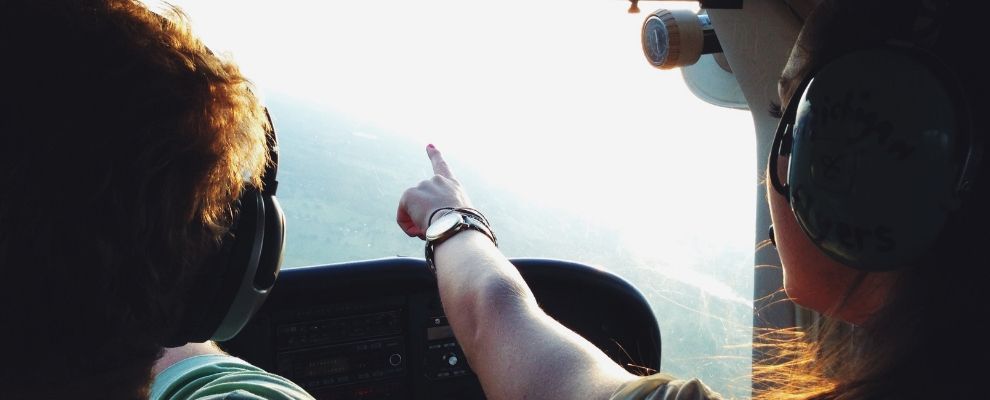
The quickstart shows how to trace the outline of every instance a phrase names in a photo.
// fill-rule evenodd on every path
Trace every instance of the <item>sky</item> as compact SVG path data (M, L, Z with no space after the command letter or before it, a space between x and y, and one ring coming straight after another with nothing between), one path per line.
M352 132L358 137L382 130L408 136L423 147L432 142L453 161L471 164L489 183L521 196L573 212L622 231L628 248L649 263L661 253L664 264L697 264L700 250L684 246L685 237L752 246L756 183L755 142L750 113L708 105L691 94L678 70L658 70L649 65L641 50L639 36L643 20L655 7L692 8L696 2L641 3L642 14L628 14L628 2L615 0L522 1L330 1L180 0L170 3L182 8L191 20L194 32L213 50L235 60L264 96L287 96L367 123L369 130ZM618 210L635 210L635 218L617 218Z
M701 177L727 173L724 169L752 169L753 125L747 112L723 109L701 102L688 91L678 71L655 70L646 62L639 44L639 29L646 14L655 3L641 3L642 14L627 14L628 2L614 0L520 1L256 1L173 1L189 15L195 31L211 48L233 58L263 93L285 93L417 139L424 145L431 142L447 153L466 154L501 171L490 176L523 193L541 189L550 178L563 187L596 183L600 193L622 193L657 179L657 170L689 172ZM547 194L548 201L565 198L577 210L612 199L587 197L576 203L569 193ZM564 177L533 165L567 165L571 172ZM742 177L731 190L752 190L752 180ZM660 193L642 195L643 207L655 203ZM668 189L674 189L689 177L673 177ZM694 2L679 2L663 6L690 7Z

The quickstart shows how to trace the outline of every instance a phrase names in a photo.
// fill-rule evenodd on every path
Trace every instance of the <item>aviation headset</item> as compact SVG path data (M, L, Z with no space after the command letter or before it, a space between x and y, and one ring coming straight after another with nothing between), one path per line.
M805 78L787 105L775 134L769 161L769 178L775 190L787 199L799 225L812 242L826 254L845 265L865 271L880 271L908 267L932 251L953 213L958 213L975 184L983 152L982 138L974 129L971 111L960 82L952 71L933 54L912 44L891 41L877 48L850 52L831 61ZM778 158L789 156L785 183L780 180Z
M277 186L278 144L274 126L266 108L265 113L268 120L266 143L270 159L262 178L263 187L260 191L251 185L247 185L236 204L234 223L222 241L220 250L209 258L185 302L185 308L179 324L164 344L169 347L176 347L191 342L202 342L207 340L224 341L230 339L242 329L261 305L274 285L282 263L285 231L284 215L276 196Z

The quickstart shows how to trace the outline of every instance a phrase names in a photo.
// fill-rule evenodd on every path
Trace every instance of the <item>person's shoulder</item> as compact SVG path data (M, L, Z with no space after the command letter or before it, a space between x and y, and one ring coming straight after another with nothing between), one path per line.
M205 400L238 399L293 400L312 400L312 397L296 384L281 376L267 372L239 358L227 355L213 354L189 357L176 363L164 370L156 376L151 389L150 400L181 400L190 399Z
M685 380L677 379L670 375L661 373L638 378L623 385L611 396L609 400L723 400L722 396L709 388L697 378Z

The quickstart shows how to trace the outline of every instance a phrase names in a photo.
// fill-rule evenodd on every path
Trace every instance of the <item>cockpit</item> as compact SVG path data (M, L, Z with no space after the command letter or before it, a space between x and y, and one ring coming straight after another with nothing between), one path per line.
M729 398L750 398L755 332L762 328L807 325L814 315L792 305L781 291L780 262L766 235L770 220L763 184L766 161L778 116L777 80L803 19L816 1L684 1L606 0L475 2L453 1L263 2L177 0L148 6L185 15L209 54L230 58L250 81L249 95L257 96L273 129L265 128L268 142L264 181L285 211L283 258L274 287L237 335L218 343L223 351L290 380L319 400L430 399L485 399L480 381L450 324L423 241L396 229L396 206L406 187L435 174L422 149L438 147L498 236L489 235L529 285L542 311L585 339L627 371L640 377L662 371L703 380ZM240 211L231 214L233 240L252 222L275 217ZM249 244L253 264L270 262L263 239ZM243 282L226 283L238 296L251 277L245 273ZM190 291L209 293L205 279ZM219 255L239 254L219 243ZM188 308L168 315L188 320ZM168 25L167 17L147 26ZM242 307L239 296L230 308Z
M1 121L0 268L10 283L0 296L4 314L18 329L8 329L3 397L128 399L241 398L346 400L571 398L842 399L979 397L981 372L964 361L983 358L981 333L963 324L984 305L989 190L985 184L985 133L978 119L990 84L970 53L983 32L957 17L981 5L955 0L776 0L610 0L467 2L459 1L285 2L101 0L71 2L24 0L0 4L9 23L0 26L4 96Z
M757 223L762 160L757 149L765 139L753 134L768 106L749 101L755 91L735 81L730 48L763 45L719 32L715 45L682 66L658 68L649 51L671 43L657 43L656 17L662 9L697 18L711 31L712 19L741 30L746 26L733 5L701 8L698 2L638 2L639 14L626 1L586 1L572 2L406 2L242 3L177 1L209 47L232 55L257 87L278 131L280 144L280 200L287 211L286 253L280 279L264 307L237 337L221 345L232 354L293 380L319 399L483 399L481 389L447 323L432 278L424 267L422 242L405 237L394 226L395 204L404 187L430 172L420 153L426 142L442 147L480 207L488 211L501 238L500 247L520 270L549 314L593 342L630 371L644 375L662 369L679 375L699 377L733 397L748 397L752 349L754 286L773 287L776 269L754 274L756 245L765 239L766 223ZM798 25L793 4L747 4L746 13L778 12L783 29L793 35ZM790 43L775 43L764 50L783 62Z

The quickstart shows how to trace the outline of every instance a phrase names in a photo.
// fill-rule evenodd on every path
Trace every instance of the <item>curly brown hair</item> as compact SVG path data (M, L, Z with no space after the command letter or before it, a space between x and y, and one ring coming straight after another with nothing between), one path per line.
M147 398L151 367L162 351L160 344L182 313L182 295L233 219L233 205L245 185L259 186L265 162L266 115L237 66L214 55L193 35L182 13L173 8L160 15L133 0L13 0L0 3L4 23L0 25L0 103L0 274L3 278L0 301L5 349L0 377L5 398Z

